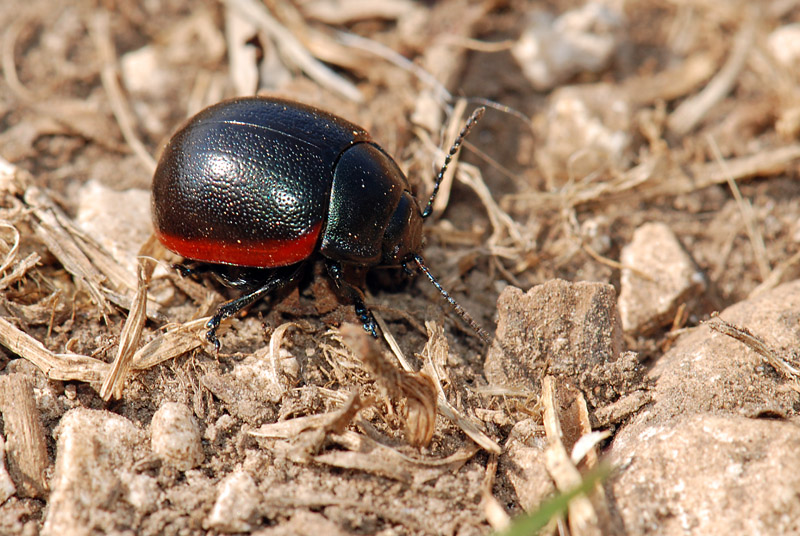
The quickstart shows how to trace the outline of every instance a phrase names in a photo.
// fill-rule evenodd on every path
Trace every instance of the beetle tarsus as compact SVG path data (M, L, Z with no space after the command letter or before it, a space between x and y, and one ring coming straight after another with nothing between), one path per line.
M209 329L206 333L206 337L207 341L213 344L215 348L216 353L219 353L221 346L220 342L216 335L216 331L220 324L221 320L219 313L218 313L207 322L206 327Z
M371 312L361 300L357 300L354 305L356 314L359 318L365 331L370 334L375 338L378 338L377 328L377 324L373 315Z

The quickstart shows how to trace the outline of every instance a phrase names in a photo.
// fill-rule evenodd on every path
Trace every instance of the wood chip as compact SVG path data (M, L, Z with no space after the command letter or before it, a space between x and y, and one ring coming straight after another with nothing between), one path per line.
M0 410L3 416L9 472L16 486L17 492L22 497L44 498L48 493L46 471L50 465L44 430L34 396L32 378L20 373L14 373L0 377Z

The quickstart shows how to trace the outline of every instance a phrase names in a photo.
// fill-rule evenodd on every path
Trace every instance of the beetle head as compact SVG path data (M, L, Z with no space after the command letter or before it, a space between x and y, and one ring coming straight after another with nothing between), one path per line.
M404 192L389 222L384 235L382 247L382 256L381 265L397 266L403 263L410 255L419 253L422 248L423 233L422 228L423 220L421 212L414 197L408 192Z

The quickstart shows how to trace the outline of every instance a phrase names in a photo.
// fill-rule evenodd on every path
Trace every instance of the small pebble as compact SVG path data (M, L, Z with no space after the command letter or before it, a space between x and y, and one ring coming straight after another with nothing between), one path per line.
M154 415L150 426L152 450L162 459L176 468L183 471L194 468L204 460L204 453L202 448L200 428L189 407L183 404L172 402L167 402L162 405Z
M44 536L56 536L90 534L108 534L133 521L131 509L125 502L126 496L120 492L128 487L126 483L133 477L135 459L140 458L143 450L140 446L145 442L144 434L128 419L106 411L77 408L68 412L63 416L57 429L56 458L54 473L50 483L50 495L43 527L40 533Z
M254 481L248 473L243 471L237 471L227 476L220 484L217 499L211 512L204 524L205 530L214 530L224 532L244 532L252 530L252 523L257 512L259 493Z
M627 332L644 333L671 323L679 306L690 301L706 289L705 278L670 228L664 223L647 223L636 230L630 243L623 248L620 260L624 267L621 277L619 307L623 328ZM650 280L643 278L641 274L648 276Z
M536 90L547 91L582 72L600 72L609 65L619 44L619 31L623 24L624 14L598 2L591 2L583 6L556 17L549 13L535 10L529 17L528 25L511 51L526 77Z

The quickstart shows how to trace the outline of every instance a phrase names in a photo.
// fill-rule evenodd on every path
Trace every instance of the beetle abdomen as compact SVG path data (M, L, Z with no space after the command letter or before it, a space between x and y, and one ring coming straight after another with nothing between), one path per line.
M186 258L206 262L262 267L272 267L292 264L308 257L315 249L322 224L327 214L334 169L338 157L350 145L370 138L363 129L317 110L287 101L271 99L251 98L223 102L200 113L182 127L165 148L154 177L153 190L155 227L161 241L170 249Z

